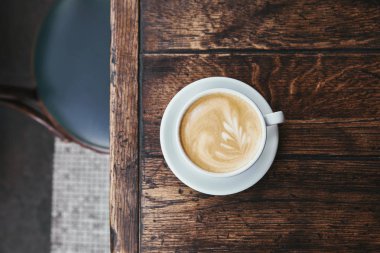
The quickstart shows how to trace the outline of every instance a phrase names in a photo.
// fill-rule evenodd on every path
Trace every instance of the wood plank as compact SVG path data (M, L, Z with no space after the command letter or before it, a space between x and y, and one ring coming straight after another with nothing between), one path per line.
M365 55L357 54L330 53L326 54L208 54L144 55L143 60L142 100L143 108L142 178L141 208L142 216L141 246L143 252L252 252L257 250L326 252L347 251L377 251L380 247L380 220L378 203L380 199L379 143L380 135L380 56L376 54ZM175 177L164 162L159 144L159 127L163 112L172 97L182 88L193 81L207 76L229 76L250 84L262 94L276 110L283 110L288 120L280 129L281 140L278 158L266 176L254 187L238 194L222 197L209 196L188 188Z
M224 1L212 0L205 1L169 0L165 1L151 0L141 0L143 43L143 48L145 52L173 50L244 49L323 49L380 48L380 5L378 1L352 1L340 0L334 1L302 0L298 1L276 0L253 1L247 0L228 0Z
M271 250L320 252L355 251L377 251L380 246L380 221L378 204L380 200L380 174L378 161L304 160L277 160L264 178L255 186L241 193L228 196L210 196L199 193L185 186L174 176L166 165L162 157L145 157L143 162L142 201L142 252L253 252L259 250Z
M120 253L137 252L139 248L139 204L138 137L138 21L139 13L137 0L111 0L111 27L112 31L111 52L111 101L110 132L111 136L110 145L110 218L111 240L111 252Z
M226 54L208 55L146 55L143 59L143 95L144 153L155 155L161 155L159 143L159 124L164 111L171 98L182 88L193 81L207 76L229 76L243 81L253 86L265 97L275 110L283 110L288 121L280 129L281 138L279 151L279 155L328 155L351 156L380 156L379 144L380 138L380 55L360 55L356 54L346 55L336 54L318 55L247 55L243 54L235 55Z
M288 120L284 125L280 126L280 139L278 155L282 156L293 155L323 155L349 157L356 156L380 156L380 150L379 146L380 140L380 122L378 117L377 119L342 121L337 120L323 121ZM159 139L159 131L160 119L148 119L144 121L144 133L143 137L144 149L144 154L155 155L161 155L161 149Z

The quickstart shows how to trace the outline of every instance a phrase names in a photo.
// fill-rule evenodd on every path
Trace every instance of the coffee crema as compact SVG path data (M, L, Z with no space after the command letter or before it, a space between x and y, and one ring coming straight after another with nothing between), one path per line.
M182 147L189 159L195 164L202 169L211 172L220 173L231 172L244 166L250 162L259 150L260 146L261 138L263 138L263 131L259 115L250 104L238 96L225 92L216 92L203 96L190 105L184 114L180 126L179 133Z

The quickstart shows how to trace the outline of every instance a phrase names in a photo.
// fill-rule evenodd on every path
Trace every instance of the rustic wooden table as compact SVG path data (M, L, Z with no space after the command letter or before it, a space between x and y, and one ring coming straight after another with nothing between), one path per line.
M380 251L380 6L379 1L304 1L272 0L254 1L244 0L206 1L164 0L160 1L112 0L111 99L111 252L236 252L273 251L325 252ZM280 129L280 145L275 162L265 177L253 187L241 193L224 197L205 195L188 188L176 178L166 165L160 148L159 137L160 120L169 101L179 90L195 80L211 76L226 76L238 79L250 84L264 96L275 110L283 110L288 120Z

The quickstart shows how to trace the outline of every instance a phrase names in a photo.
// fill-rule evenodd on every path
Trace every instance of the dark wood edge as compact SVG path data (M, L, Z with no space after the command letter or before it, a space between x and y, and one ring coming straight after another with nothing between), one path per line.
M65 136L65 140L72 142L74 142L83 147L91 150L101 154L108 154L110 149L106 148L100 147L83 141L67 132L54 118L49 112L46 107L42 101L38 99L36 103L41 112L48 118L54 128Z
M89 144L77 138L70 134L61 126L59 124L49 112L43 103L38 97L36 89L30 88L10 86L1 84L0 87L0 103L6 106L16 110L24 114L48 129L52 133L56 136L64 141L69 141L74 142L81 146L92 150L96 152L105 154L109 153L109 149Z
M40 124L45 127L51 132L55 135L63 140L67 140L67 139L64 134L63 134L58 130L57 130L47 117L32 107L20 101L18 101L10 99L0 99L0 103L11 108L16 110L24 114Z
M11 100L23 101L25 100L36 101L37 97L36 90L31 88L17 87L6 85L1 84L0 87L0 99Z

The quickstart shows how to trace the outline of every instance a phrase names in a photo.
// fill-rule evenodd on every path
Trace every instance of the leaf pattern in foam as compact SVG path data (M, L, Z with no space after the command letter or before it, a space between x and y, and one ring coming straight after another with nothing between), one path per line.
M243 129L239 124L238 114L231 109L228 112L224 113L225 119L223 122L223 127L224 131L221 133L222 141L220 145L225 152L215 151L215 155L221 159L225 159L229 158L233 159L245 152L248 144L247 136Z

